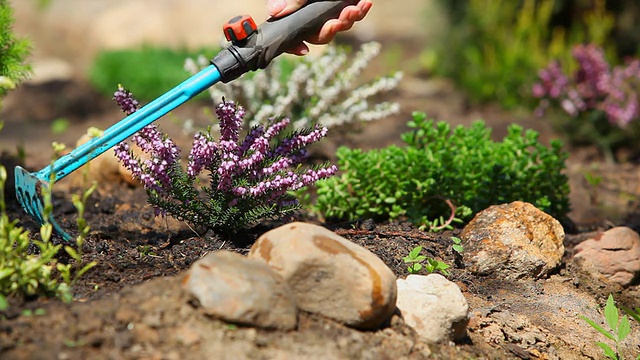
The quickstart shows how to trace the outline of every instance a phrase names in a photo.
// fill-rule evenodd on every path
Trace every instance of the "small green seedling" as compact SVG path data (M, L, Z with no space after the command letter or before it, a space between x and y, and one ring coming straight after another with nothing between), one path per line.
M619 317L619 311L614 302L612 295L610 294L604 308L605 321L612 331L608 331L594 321L583 316L579 317L607 338L611 340L615 343L615 352L608 344L601 342L597 342L596 345L600 347L607 358L615 360L620 360L624 359L620 355L620 345L629 334L631 330L628 316ZM638 358L640 360L640 354Z
M425 255L420 255L421 249L422 251L422 246L417 246L410 251L408 255L403 258L403 262L410 264L407 269L410 274L417 274L423 267L423 265L419 263L427 259Z
M410 264L407 269L410 274L417 274L424 268L428 273L432 273L438 271L447 276L450 274L446 271L450 266L443 262L433 259L429 259L425 256L419 254L422 250L422 246L417 246L411 250L409 254L403 258L403 262ZM427 263L424 266L420 263L426 259Z
M432 273L438 271L442 273L443 275L448 276L449 274L447 270L451 266L441 261L440 261L432 259L427 259L428 263L425 266L425 270L426 268L427 272Z
M454 244L452 246L453 250L460 254L464 251L464 247L461 244L462 240L460 238L454 236L450 237Z

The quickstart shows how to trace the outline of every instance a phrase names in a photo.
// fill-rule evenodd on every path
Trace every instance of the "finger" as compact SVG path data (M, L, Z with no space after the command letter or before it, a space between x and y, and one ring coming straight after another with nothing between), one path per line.
M338 19L328 20L322 27L320 31L317 35L306 40L313 44L325 44L333 40L336 34L341 31L345 31L351 29L355 22L362 20L366 16L372 5L372 3L367 1L362 1L356 6L349 6L342 11Z
M309 53L309 47L304 43L300 43L300 44L293 48L286 51L287 53L300 56L303 56Z
M338 32L343 31L348 24L343 23L340 19L333 19L328 21L323 25L318 34L307 39L309 43L318 45L325 44L331 42Z
M297 10L306 4L307 0L267 0L267 9L270 16L275 17L280 17L291 13Z

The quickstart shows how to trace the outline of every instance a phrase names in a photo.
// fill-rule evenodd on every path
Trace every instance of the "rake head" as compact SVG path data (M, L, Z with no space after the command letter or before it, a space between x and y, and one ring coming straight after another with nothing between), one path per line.
M43 187L49 188L49 183L43 180L34 174L29 172L18 165L15 169L15 180L16 196L18 201L26 212L40 225L43 225L47 222L51 223L55 231L62 236L65 241L69 241L73 238L63 230L51 215L45 221L44 212L44 203L42 195Z

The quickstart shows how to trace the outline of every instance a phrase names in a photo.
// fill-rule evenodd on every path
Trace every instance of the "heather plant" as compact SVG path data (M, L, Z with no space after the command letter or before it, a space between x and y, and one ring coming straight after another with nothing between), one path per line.
M571 74L557 62L552 62L545 68L539 71L539 82L533 85L532 94L541 101L536 111L541 116L547 108L560 109L566 114L559 126L574 144L596 144L609 161L613 161L615 149L625 146L632 146L640 133L640 126L636 123L640 115L640 59L630 59L625 65L611 66L607 61L603 50L593 44L575 46L573 55L578 64L577 70Z
M181 165L179 147L154 125L148 126L133 136L132 140L146 156L135 156L128 142L120 143L115 150L118 158L142 184L147 191L149 203L153 205L158 215L170 214L177 219L227 233L232 233L266 218L278 218L291 213L301 206L290 192L304 187L331 176L337 171L337 167L327 164L308 167L302 166L307 156L306 147L326 137L327 129L320 126L299 130L284 136L283 131L291 124L288 118L272 119L265 125L255 125L242 141L239 134L247 112L232 101L223 100L216 108L216 114L219 120L220 137L216 142L210 129L195 134L185 169ZM125 113L129 114L137 110L139 105L129 92L120 87L113 97Z
M442 32L442 38L432 51L435 55L429 56L434 73L451 78L465 91L473 102L497 101L505 108L530 105L530 85L535 82L536 71L547 64L552 59L560 59L562 63L571 63L567 50L574 44L590 41L602 45L609 44L608 38L614 26L614 16L606 10L606 0L592 0L590 9L580 12L572 11L562 16L563 20L575 14L568 24L554 24L554 16L559 16L557 12L561 7L560 0L479 0L457 1L446 0L441 2L445 8L449 10L450 28Z
M448 201L454 204L456 217L463 220L491 205L519 200L528 202L559 219L564 219L569 210L568 196L569 192L567 177L563 173L567 155L562 149L562 143L554 139L548 148L538 141L539 134L532 130L524 131L519 125L510 125L507 136L500 142L493 142L490 137L491 132L481 120L468 127L458 126L453 129L445 122L434 123L422 113L414 113L413 118L407 125L414 130L401 135L406 147L391 146L367 151L342 147L337 150L338 165L342 172L341 176L328 179L318 183L316 203L312 209L328 218L352 220L365 217L392 218L406 217L427 229L438 229L440 224L433 224L433 220L442 217L448 217L451 211Z
M328 46L325 52L318 57L308 56L300 60L292 60L286 57L279 57L264 71L246 74L241 78L227 84L219 83L209 89L211 97L216 103L223 98L232 99L247 106L247 126L264 124L269 118L275 115L286 116L295 120L292 125L297 130L321 124L329 128L350 123L377 120L398 112L400 107L397 103L387 102L376 103L376 97L396 88L403 75L399 72L367 82L361 81L360 77L368 65L380 52L380 44L372 42L364 44L354 55L347 47ZM186 59L185 68L194 74L210 62L206 56L201 56L197 59Z

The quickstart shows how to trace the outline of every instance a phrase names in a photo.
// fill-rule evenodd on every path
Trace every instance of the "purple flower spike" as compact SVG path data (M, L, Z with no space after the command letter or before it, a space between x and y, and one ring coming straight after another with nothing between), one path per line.
M197 133L194 137L192 148L188 159L187 172L188 175L194 177L201 173L203 168L210 166L214 161L217 155L217 144L208 137L201 133Z
M243 123L246 112L241 106L236 106L233 101L224 101L216 108L216 113L220 122L221 141L230 141L236 143L238 142L240 128Z
M123 88L122 85L118 85L118 90L114 93L113 98L118 105L127 116L133 113L138 110L139 106L139 102L133 97L132 93Z

